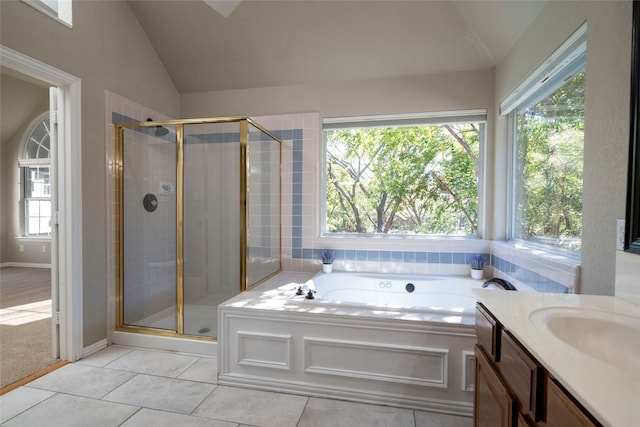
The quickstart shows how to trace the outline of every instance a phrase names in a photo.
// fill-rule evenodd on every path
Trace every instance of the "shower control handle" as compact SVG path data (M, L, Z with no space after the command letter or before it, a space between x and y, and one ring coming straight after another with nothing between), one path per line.
M149 193L144 196L143 201L143 205L144 209L148 212L153 212L157 209L158 205L158 201L155 195L150 193Z

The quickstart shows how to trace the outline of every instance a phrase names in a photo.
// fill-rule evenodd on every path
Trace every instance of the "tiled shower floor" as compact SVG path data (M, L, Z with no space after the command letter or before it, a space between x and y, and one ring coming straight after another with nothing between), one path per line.
M221 427L270 426L277 427L298 426L365 427L378 426L401 427L470 427L473 421L468 418L390 407L216 385L216 359L178 353L146 350L113 346L75 363L67 365L0 397L0 422L2 426L81 426L85 427L134 426L206 426Z

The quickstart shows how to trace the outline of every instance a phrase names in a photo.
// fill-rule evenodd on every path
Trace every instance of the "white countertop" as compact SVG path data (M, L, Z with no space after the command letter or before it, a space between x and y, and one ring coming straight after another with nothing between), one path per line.
M640 426L640 367L636 369L623 368L614 364L604 362L581 352L572 347L532 321L529 315L538 310L551 307L566 307L611 313L615 315L629 316L640 318L640 307L617 297L605 296L542 293L532 292L511 292L498 290L478 289L473 292L478 298L491 312L567 390L597 419L605 426L620 427L629 427ZM636 341L640 340L640 335L628 339ZM590 333L585 327L585 334Z

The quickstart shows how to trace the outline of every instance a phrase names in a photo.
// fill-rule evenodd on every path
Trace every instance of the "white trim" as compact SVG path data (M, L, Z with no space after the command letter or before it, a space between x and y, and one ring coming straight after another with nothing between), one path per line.
M397 126L408 125L431 124L442 124L454 122L475 121L487 121L487 109L471 109L469 110L463 110L435 112L397 114L362 116L323 118L322 123L323 130L332 129L339 129L357 127Z
M0 264L0 268L9 267L34 268L52 268L51 264L39 263L17 262L6 262Z
M81 149L81 79L0 44L0 59L3 66L57 86L59 91L60 122L58 126L59 140L59 157L55 167L58 172L58 183L59 229L57 245L59 253L60 331L60 359L75 361L82 355L83 323L83 304L82 200Z
M507 115L522 102L536 92L558 72L564 68L575 59L586 52L586 43L587 23L585 22L557 49L501 102L499 106L501 115Z
M323 118L322 123L341 123L353 121L358 121L362 122L366 121L387 120L402 120L432 118L442 118L463 116L486 115L488 111L485 109L473 109L469 110L459 110L436 112L410 113L398 114L379 115L359 116L343 117Z
M44 1L40 0L21 0L26 4L41 12L42 13L69 28L73 28L72 21L72 0L58 0L58 10L54 10L48 7Z
M52 240L51 236L44 237L42 236L16 236L15 238L17 242L34 243L50 243Z
M105 348L108 346L107 340L106 338L104 339L84 348L80 357L81 358L85 358Z

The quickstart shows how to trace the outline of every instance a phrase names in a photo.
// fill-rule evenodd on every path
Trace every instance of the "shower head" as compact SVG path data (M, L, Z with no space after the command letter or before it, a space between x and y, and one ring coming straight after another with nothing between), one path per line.
M155 130L154 135L158 137L161 137L167 135L169 132L169 130L163 126L157 125L156 127L155 125ZM147 118L147 120L148 122L153 121L151 118Z

